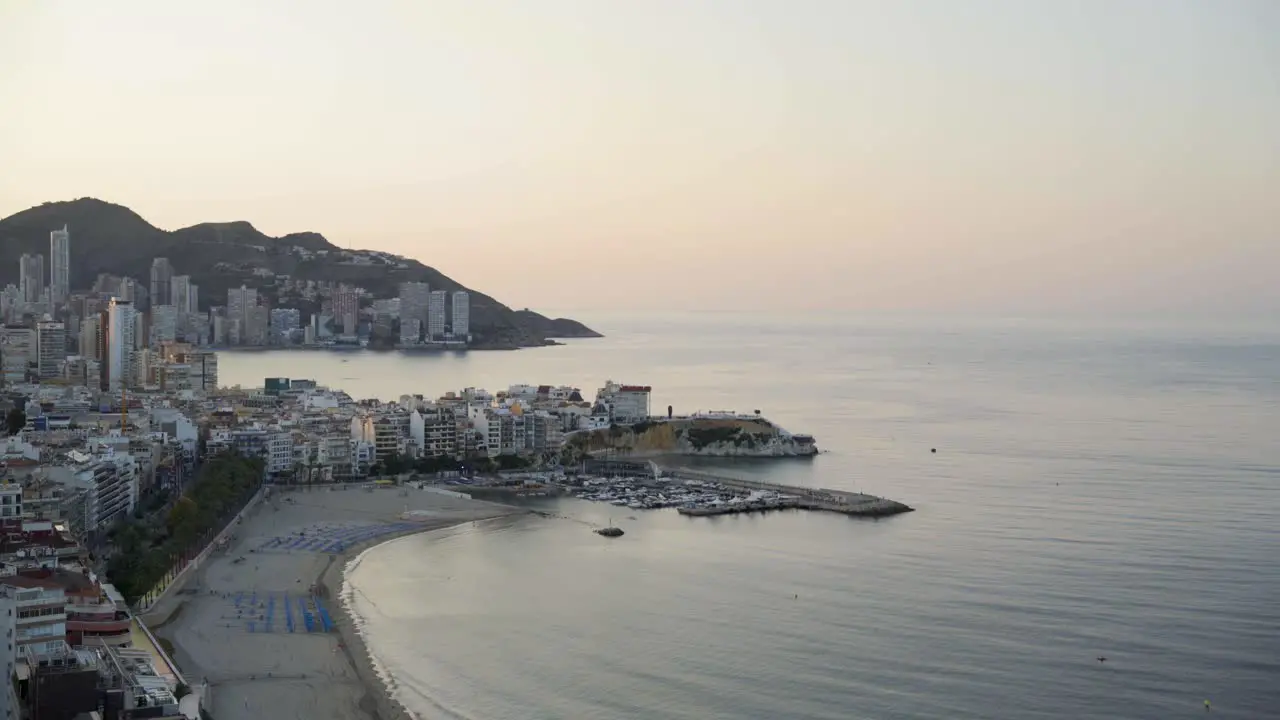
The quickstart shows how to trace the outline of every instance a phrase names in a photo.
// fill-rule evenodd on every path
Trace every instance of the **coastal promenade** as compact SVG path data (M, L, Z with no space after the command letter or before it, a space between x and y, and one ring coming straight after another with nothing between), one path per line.
M903 503L872 495L831 489L779 484L680 468L665 469L666 474L677 479L716 483L732 489L749 492L773 492L788 496L774 500L762 500L705 507L679 509L680 514L692 516L707 516L789 509L819 510L864 517L881 517L911 512L915 509Z

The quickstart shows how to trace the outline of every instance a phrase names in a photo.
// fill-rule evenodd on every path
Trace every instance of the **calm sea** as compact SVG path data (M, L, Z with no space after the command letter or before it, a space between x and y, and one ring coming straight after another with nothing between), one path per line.
M781 320L705 315L655 319L586 317L610 337L533 351L428 356L279 352L223 355L222 381L260 386L263 376L311 377L361 396L392 397L477 386L499 389L516 382L576 384L589 396L606 379L654 385L654 408L759 410L792 431L813 433L828 452L811 461L732 462L723 469L793 483L869 491L909 503L919 512L875 522L809 512L693 520L668 511L633 511L577 501L547 501L546 506L572 519L529 518L399 540L369 552L352 576L367 639L403 702L422 717L491 720L547 718L876 718L1170 718L1204 716L1206 698L1216 718L1280 718L1280 331L1253 328L1192 330L1018 321L944 321L915 318ZM610 519L628 530L623 539L599 539L588 528Z

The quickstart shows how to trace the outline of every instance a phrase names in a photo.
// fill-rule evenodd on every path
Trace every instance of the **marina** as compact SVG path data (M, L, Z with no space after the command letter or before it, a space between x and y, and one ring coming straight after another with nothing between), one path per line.
M819 488L782 485L683 469L661 470L654 465L652 474L596 475L580 475L573 479L562 481L566 490L581 499L636 510L675 509L682 515L697 517L782 510L806 510L835 512L851 516L882 517L914 511L911 507L899 502L867 494Z

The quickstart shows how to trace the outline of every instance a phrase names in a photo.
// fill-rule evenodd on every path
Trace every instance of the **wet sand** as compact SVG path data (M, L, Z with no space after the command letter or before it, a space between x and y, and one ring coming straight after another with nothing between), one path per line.
M369 492L357 488L334 490L326 489L282 493L261 504L239 525L227 550L210 558L188 582L184 594L172 596L168 607L156 607L147 619L163 621L153 632L173 643L175 660L190 684L208 681L209 709L216 720L247 720L265 718L296 718L310 720L392 720L411 717L392 701L374 670L363 643L341 605L342 574L348 561L369 547L404 535L523 512L507 506L458 498L423 490L381 489ZM395 522L394 532L364 539L337 552L262 546L278 536L285 544L327 538ZM335 626L334 632L306 632L298 599L308 600L314 590ZM288 593L295 632L287 630L284 593ZM263 631L269 614L272 630Z

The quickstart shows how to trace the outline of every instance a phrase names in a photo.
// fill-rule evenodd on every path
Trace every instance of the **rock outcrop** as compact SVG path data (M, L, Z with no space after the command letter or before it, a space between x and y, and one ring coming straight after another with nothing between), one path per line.
M792 435L759 416L730 418L684 418L652 420L628 426L616 425L607 429L578 433L570 437L570 442L588 453L619 451L631 456L682 455L720 457L798 457L815 455L818 451L816 444L807 436Z

